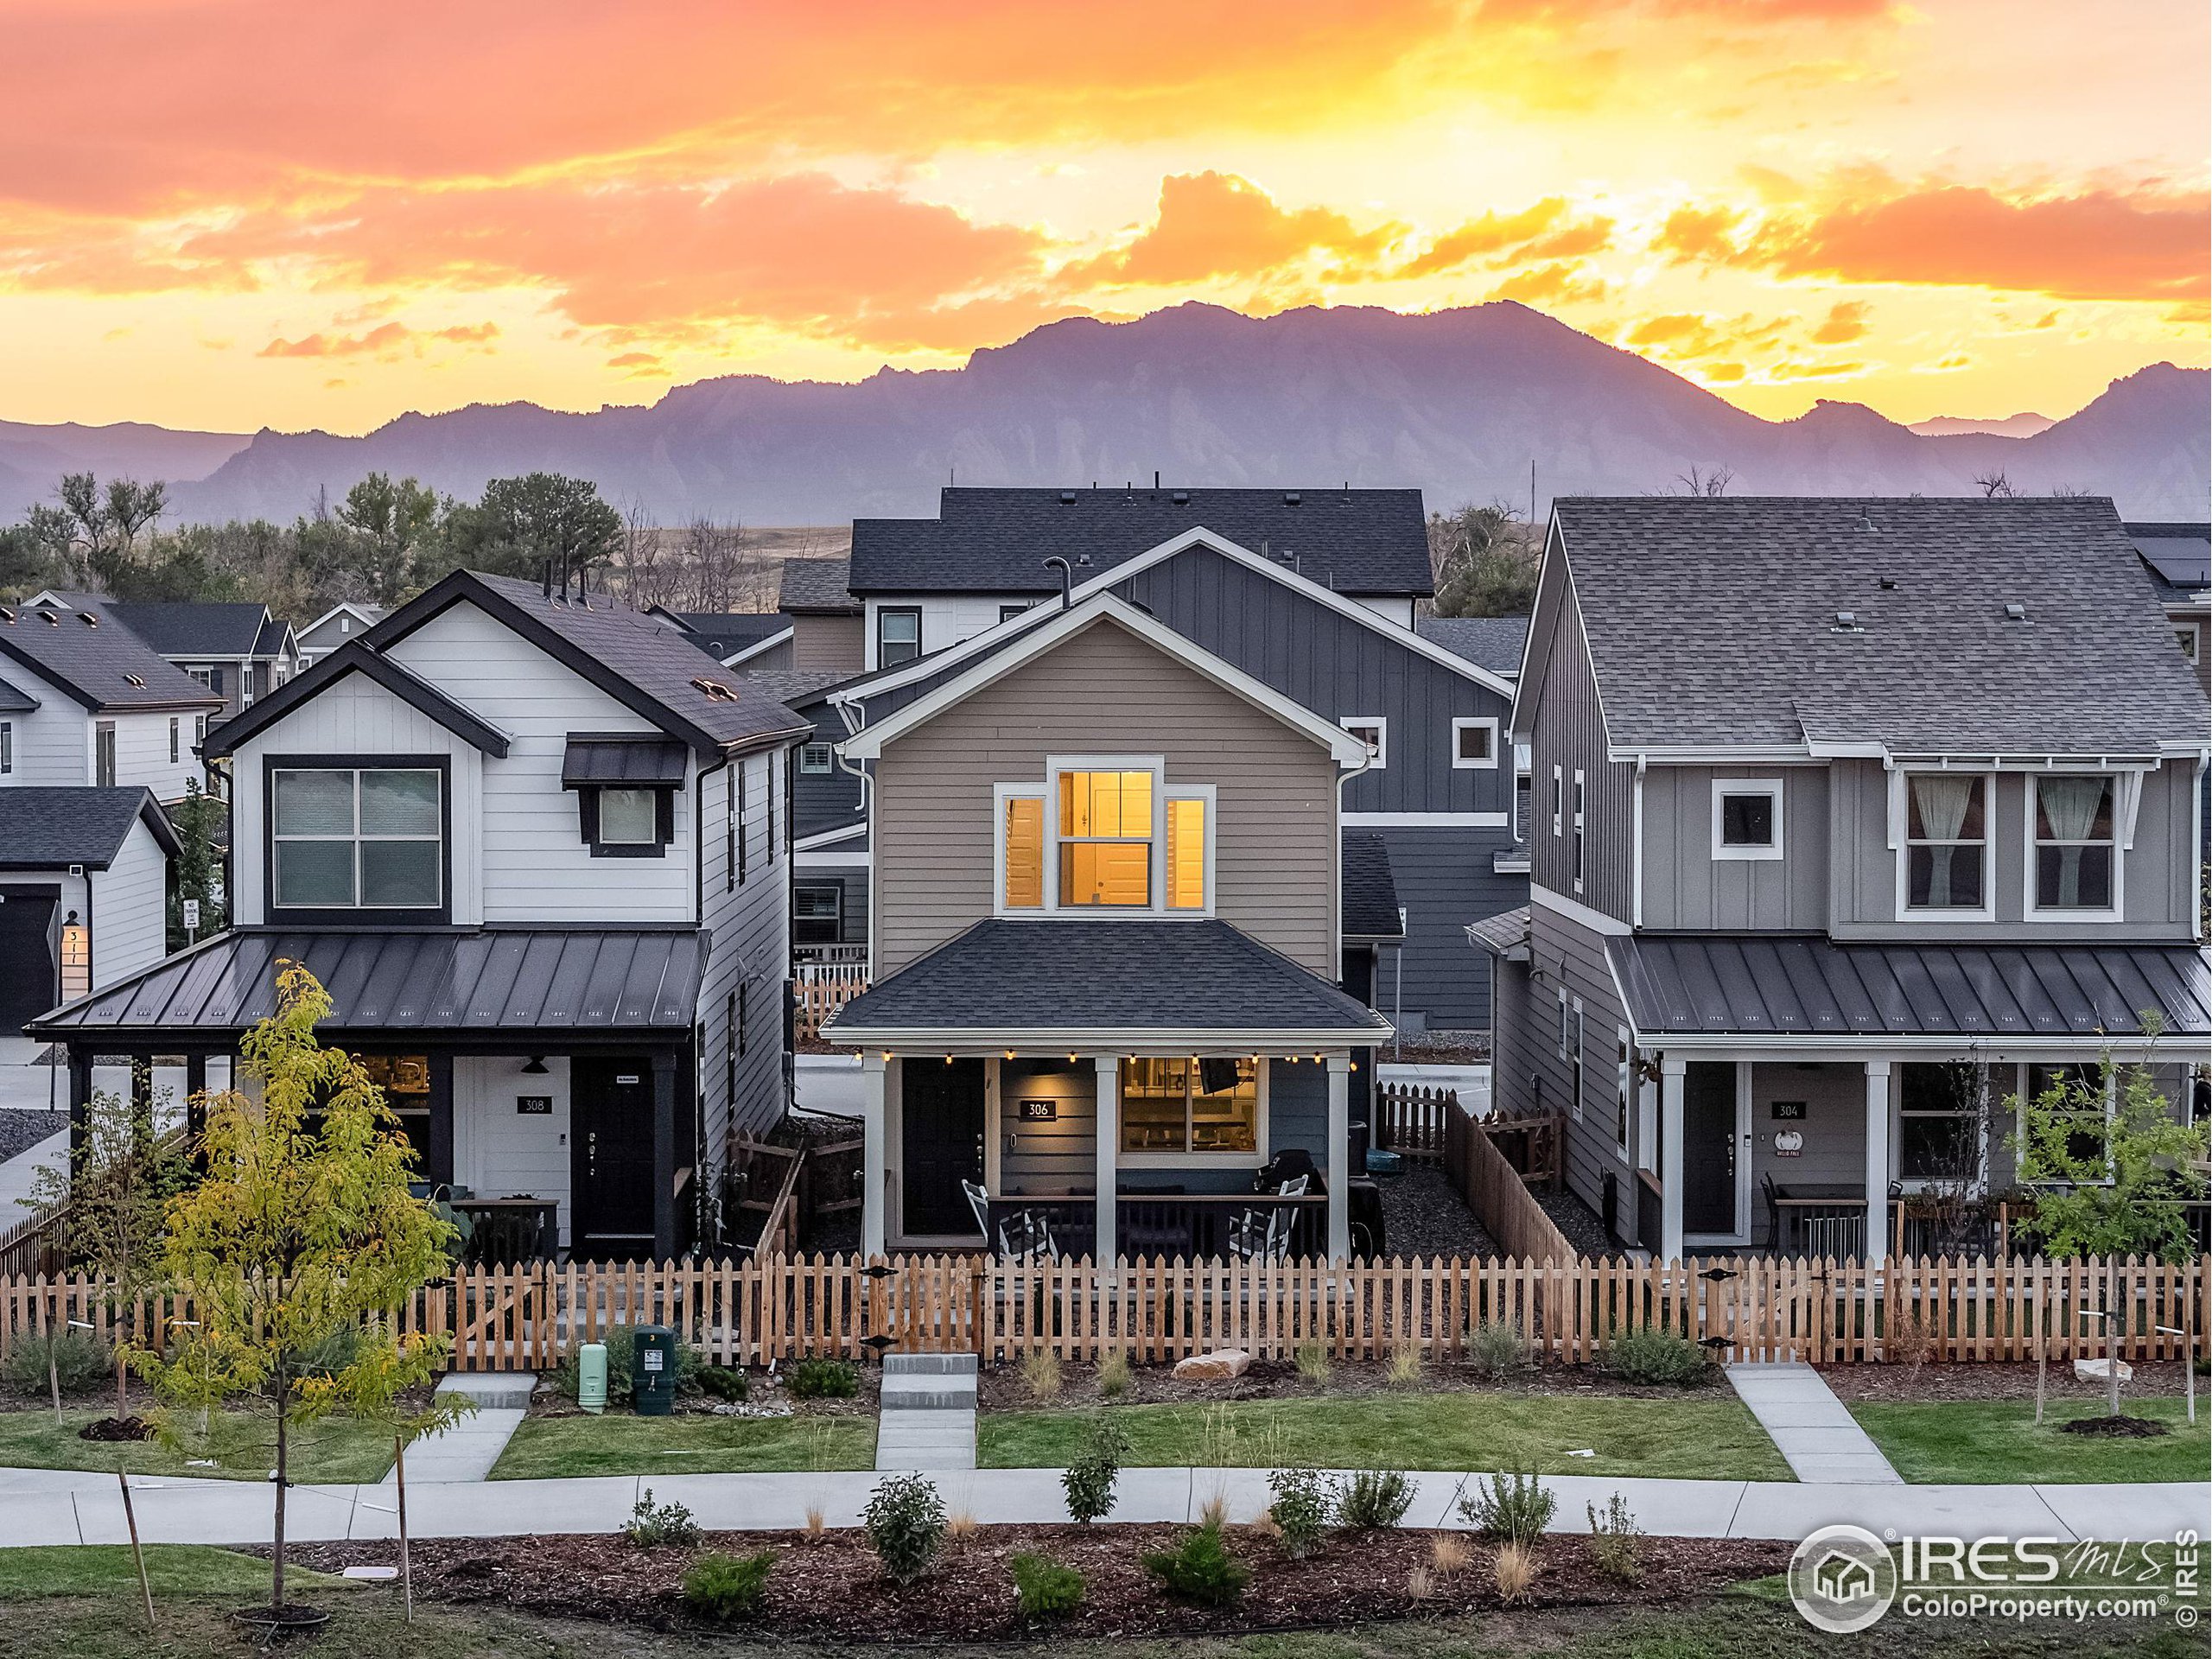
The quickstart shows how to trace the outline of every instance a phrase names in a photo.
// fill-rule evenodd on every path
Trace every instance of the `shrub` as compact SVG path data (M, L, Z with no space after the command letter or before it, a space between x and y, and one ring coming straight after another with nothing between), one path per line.
M798 1360L785 1376L785 1389L794 1399L852 1398L858 1393L858 1378L855 1368L847 1362L820 1357Z
M877 1485L865 1510L865 1526L871 1543L889 1580L901 1586L913 1582L926 1572L940 1549L948 1521L941 1497L933 1484L918 1474L893 1475Z
M1394 1348L1387 1365L1386 1379L1392 1387L1410 1388L1418 1385L1423 1376L1425 1360L1421 1350L1414 1344L1408 1341Z
M1081 1572L1039 1554L1026 1553L1015 1555L1011 1562L1020 1612L1024 1619L1036 1621L1064 1616L1074 1611L1083 1600L1085 1586Z
M359 1332L352 1327L341 1327L330 1331L318 1341L288 1356L291 1370L302 1376L329 1379L355 1363L361 1345Z
M1027 1351L1020 1360L1020 1370L1025 1385L1033 1400L1042 1402L1057 1398L1062 1391L1064 1384L1063 1369L1058 1357L1049 1349L1039 1348Z
M1532 1551L1522 1543L1508 1542L1499 1549L1493 1563L1494 1584L1502 1602L1512 1605L1527 1599L1535 1573L1535 1561Z
M1455 1532L1433 1534L1431 1538L1429 1565L1439 1577L1447 1579L1465 1569L1471 1558L1471 1552L1463 1535Z
M758 1605L775 1562L774 1552L764 1550L741 1558L713 1553L701 1557L685 1572L682 1586L683 1599L688 1608L704 1618L726 1622L752 1612Z
M1331 1493L1322 1477L1313 1469L1285 1468L1271 1471L1268 1481L1274 1497L1269 1513L1286 1554L1294 1558L1301 1557L1319 1544L1325 1535L1331 1510Z
M700 1541L701 1531L688 1509L678 1502L656 1506L650 1488L645 1490L623 1531L631 1544L645 1549L665 1546L690 1547Z
M1417 1564L1409 1569L1406 1583L1406 1593L1410 1599L1420 1601L1427 1600L1436 1593L1436 1580L1430 1568L1424 1565Z
M93 1333L65 1328L20 1337L9 1350L0 1378L12 1393L43 1395L49 1392L49 1354L62 1391L71 1395L105 1382L114 1376L114 1356L108 1344Z
M1187 1532L1174 1549L1144 1554L1143 1567L1174 1597L1206 1605L1226 1605L1237 1601L1250 1577L1251 1568L1230 1553L1220 1524L1206 1524Z
M1413 1486L1403 1472L1367 1470L1357 1472L1338 1483L1337 1511L1339 1524L1351 1531L1395 1528L1408 1510L1414 1496Z
M1503 1382L1522 1371L1528 1365L1528 1350L1523 1330L1516 1319L1493 1318L1469 1330L1466 1350L1469 1363L1477 1372L1493 1382Z
M1556 1496L1531 1472L1500 1474L1478 1482L1476 1496L1462 1498L1459 1508L1463 1518L1483 1533L1524 1546L1532 1545L1548 1527L1556 1510Z
M1611 1370L1628 1382L1687 1387L1703 1380L1709 1362L1703 1348L1675 1331L1660 1326L1643 1326L1617 1336L1610 1346L1609 1361Z
M635 1327L628 1323L608 1325L595 1339L607 1348L608 1397L611 1402L632 1398L635 1350ZM556 1392L571 1402L577 1398L581 1344L574 1344L553 1373L552 1386ZM701 1363L696 1349L679 1337L673 1345L678 1389L692 1387Z
M717 1365L702 1365L695 1376L698 1386L706 1393L725 1401L741 1402L749 1398L749 1376L742 1368Z
M1102 1397L1109 1400L1117 1398L1127 1392L1131 1383L1131 1364L1127 1351L1114 1350L1103 1357L1098 1365L1096 1381L1098 1391Z
M1110 1514L1122 1464L1128 1451L1127 1439L1120 1427L1103 1413L1091 1417L1083 1446L1062 1478L1070 1514L1074 1521L1084 1524Z
M1606 1576L1627 1583L1640 1579L1645 1536L1620 1494L1617 1492L1611 1498L1607 1510L1601 1515L1592 1503L1586 1505L1590 1525L1592 1554L1597 1567Z
M1332 1375L1333 1363L1325 1344L1317 1340L1300 1344L1295 1351L1294 1359L1299 1375L1306 1381L1316 1385L1325 1384Z

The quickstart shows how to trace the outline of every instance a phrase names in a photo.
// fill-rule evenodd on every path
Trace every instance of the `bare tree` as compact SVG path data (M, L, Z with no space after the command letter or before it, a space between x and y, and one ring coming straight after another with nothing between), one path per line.
M632 498L622 506L622 527L615 559L615 581L626 602L641 611L658 605L675 609L683 597L684 572L679 560L671 556L668 536L653 523L650 509L642 499Z
M1974 481L1986 499L2011 499L2018 494L2004 469L1999 468L1975 475Z
M26 525L32 538L50 557L78 576L110 588L134 559L140 532L158 520L166 508L166 485L159 480L143 485L127 479L111 479L103 491L93 473L65 474L56 491L57 506L33 506Z
M1694 465L1677 475L1666 493L1691 497L1715 499L1724 496L1732 483L1732 469L1723 466L1704 469Z
M687 580L691 609L702 613L725 613L769 608L762 601L761 556L753 548L746 527L739 522L718 523L702 515L694 518L684 531L678 556Z

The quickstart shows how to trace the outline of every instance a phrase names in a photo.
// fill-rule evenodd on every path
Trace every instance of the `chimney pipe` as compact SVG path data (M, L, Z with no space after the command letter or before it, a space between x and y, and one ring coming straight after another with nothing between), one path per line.
M1061 609L1065 610L1071 607L1071 568L1066 556L1055 555L1043 562L1047 568L1057 568L1059 576L1061 593Z
M552 588L551 575L552 563L550 558L541 558L541 584L543 595L550 600Z

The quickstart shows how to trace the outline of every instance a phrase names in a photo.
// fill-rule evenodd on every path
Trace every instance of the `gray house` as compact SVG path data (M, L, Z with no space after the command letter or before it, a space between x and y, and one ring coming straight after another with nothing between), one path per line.
M334 996L333 1033L378 1070L430 1180L492 1210L513 1199L551 1223L538 1245L596 1257L663 1258L714 1232L729 1135L766 1128L787 1106L788 750L806 728L790 711L721 670L666 624L595 596L554 594L538 584L458 571L212 733L207 748L232 774L233 929L33 1021L33 1034L68 1044L73 1102L86 1099L93 1053L183 1054L197 1078L272 1006L277 963L304 963Z
M1998 1192L2012 1183L2005 1102L2106 1058L2196 1063L2212 1031L2212 975L2199 929L2199 785L2210 744L2205 704L2135 552L2107 500L1564 499L1555 505L1512 728L1530 746L1535 790L1529 911L1470 931L1497 963L1493 1095L1503 1109L1560 1110L1568 1118L1569 1183L1621 1239L1665 1257L1737 1248L1883 1255L1892 1245L1891 1202L1927 1188ZM2188 1102L2196 1085L2173 1071L2168 1097Z

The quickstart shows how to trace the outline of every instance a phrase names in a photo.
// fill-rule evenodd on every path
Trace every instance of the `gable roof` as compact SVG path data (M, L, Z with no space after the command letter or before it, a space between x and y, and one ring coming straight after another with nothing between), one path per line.
M2127 522L2123 528L2163 593L2169 597L2200 597L2212 586L2212 523Z
M744 671L744 677L766 695L795 710L822 701L823 692L852 677L839 670L747 670Z
M779 583L778 609L788 614L861 614L864 607L849 590L851 558L791 557L784 560Z
M349 614L362 624L365 631L390 613L386 607L362 602L342 601L310 622L295 630L296 639L304 639L342 614Z
M1420 636L1505 679L1518 676L1530 620L1524 615L1474 618L1424 616L1416 620L1415 631Z
M100 620L101 610L14 609L0 606L0 653L19 661L92 711L219 710L225 701L174 665L131 630L112 620Z
M1042 561L1058 555L1103 571L1201 525L1294 567L1322 586L1349 594L1426 596L1434 591L1421 496L1419 489L1124 489L981 488L963 486L941 490L939 516L933 519L862 518L854 523L850 586L860 594L949 591L1045 594L1058 592L1058 576Z
M273 620L266 605L251 602L124 601L101 600L93 601L164 656L239 657L275 652L282 645L282 624L276 624L277 635L264 643Z
M1344 767L1358 766L1368 757L1365 744L1339 726L1329 722L1112 594L1102 592L1071 607L1051 611L1050 618L1000 650L973 661L963 671L844 741L844 753L855 759L875 759L883 747L1093 626L1119 626L1171 658L1318 742Z
M169 857L180 851L176 836L150 791L143 787L56 787L22 786L0 790L0 870L60 869L73 864L105 870L120 851L133 826L143 822Z
M1563 497L1554 505L1550 559L1561 558L1592 656L1612 752L1782 749L1795 753L2120 756L2197 752L2207 745L2202 694L2173 642L2150 582L2108 499L1564 498Z
M349 674L360 673L483 753L504 759L510 745L508 737L411 671L371 648L359 635L318 659L283 685L257 700L251 708L212 726L201 750L207 758L221 758L233 754L239 745Z
M366 639L379 652L458 603L473 603L636 713L706 754L767 747L794 740L812 729L808 723L738 676L702 661L700 651L682 631L601 594L563 596L546 593L540 583L466 570L454 572L378 625Z

